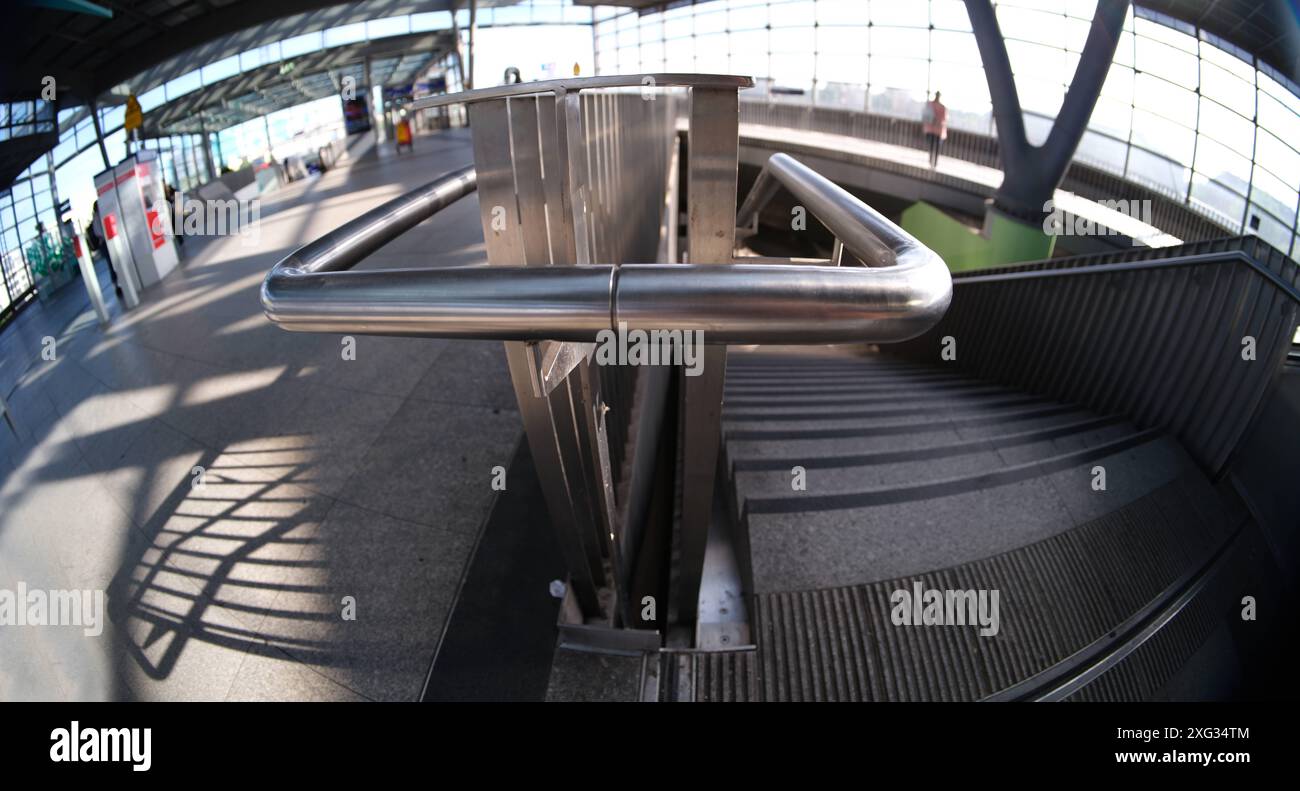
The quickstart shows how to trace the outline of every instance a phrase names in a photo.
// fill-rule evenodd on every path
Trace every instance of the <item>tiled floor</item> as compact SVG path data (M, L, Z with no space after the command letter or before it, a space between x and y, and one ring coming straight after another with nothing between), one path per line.
M143 305L100 330L85 304L59 338L57 360L42 362L27 333L3 338L6 392L19 437L0 424L0 591L105 589L109 624L97 638L77 627L0 627L0 699L415 699L418 694L467 557L492 501L491 468L507 464L522 433L500 344L357 337L356 360L342 360L340 337L283 332L264 319L257 297L261 280L277 259L299 244L472 158L468 135L461 130L418 139L414 156L372 151L350 165L266 196L257 246L232 238L188 241L182 268L144 295ZM464 264L483 260L477 204L471 196L374 255L362 268Z

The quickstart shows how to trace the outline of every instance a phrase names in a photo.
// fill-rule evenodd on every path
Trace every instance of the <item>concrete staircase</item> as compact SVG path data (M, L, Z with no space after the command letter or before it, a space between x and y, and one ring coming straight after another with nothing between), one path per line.
M694 699L851 700L980 699L997 693L1049 669L1114 631L1186 575L1205 565L1236 527L1211 484L1178 443L1155 429L1142 430L1120 416L1098 414L930 366L834 351L795 354L731 351L723 420L730 503L748 558L756 650L697 655L687 663L664 663L659 689L692 688ZM980 636L976 626L902 626L893 622L894 594L922 589L998 591L1001 623L997 635ZM1119 698L1154 694L1164 676L1143 670L1141 684L1114 687ZM693 684L674 686L672 676L685 671L694 674Z

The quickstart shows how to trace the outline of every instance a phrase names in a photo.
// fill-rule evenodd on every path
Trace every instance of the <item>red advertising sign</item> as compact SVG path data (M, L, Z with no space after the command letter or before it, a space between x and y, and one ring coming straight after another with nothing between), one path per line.
M159 219L159 214L156 210L150 209L146 209L146 220L150 234L152 244L155 249L161 248L165 242L162 223Z

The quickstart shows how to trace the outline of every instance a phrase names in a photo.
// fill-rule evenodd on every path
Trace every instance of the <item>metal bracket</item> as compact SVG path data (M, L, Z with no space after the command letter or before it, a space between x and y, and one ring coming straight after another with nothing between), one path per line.
M529 370L534 396L540 398L547 396L581 363L591 358L594 353L595 344L582 343L543 341L528 343L526 348L530 363Z

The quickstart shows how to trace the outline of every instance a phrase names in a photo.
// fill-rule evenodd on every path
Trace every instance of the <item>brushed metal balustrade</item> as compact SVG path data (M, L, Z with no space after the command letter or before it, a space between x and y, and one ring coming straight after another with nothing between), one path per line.
M749 264L606 264L558 267L493 266L346 272L376 250L477 187L474 169L457 170L371 211L299 249L278 263L264 282L261 296L267 316L286 330L509 340L595 341L599 332L626 324L629 329L702 330L710 342L811 344L860 341L899 342L922 334L943 316L951 297L951 279L943 260L900 228L828 180L789 157L776 154L739 213L752 215L779 183L786 186L860 258L882 265L867 267Z
M861 201L791 158L774 158L770 183L745 204L755 210L783 183L857 256L877 266L845 267L735 257L738 91L753 84L746 76L661 74L560 80L496 87L418 101L415 109L449 103L466 103L473 136L475 166L457 170L367 213L284 257L267 276L261 294L266 315L286 330L501 340L551 523L569 572L560 645L602 651L655 650L665 640L680 648L683 632L702 650L745 644L748 632L733 622L715 622L695 604L711 598L700 586L710 534L727 343L897 342L920 335L942 318L953 284L943 260ZM388 242L472 192L477 192L484 237L484 265L418 269L348 271ZM698 377L674 367L600 365L591 351L603 330L702 331L705 344ZM689 264L677 263L677 171L682 164L689 201ZM690 123L679 153L675 105L686 97ZM643 596L663 596L662 618L641 616ZM661 474L661 458L673 465L681 454L680 476ZM663 591L661 564L672 563L673 585ZM650 505L676 500L680 508L657 513ZM739 581L710 579L709 585L739 589Z

